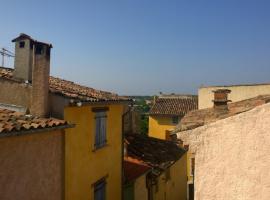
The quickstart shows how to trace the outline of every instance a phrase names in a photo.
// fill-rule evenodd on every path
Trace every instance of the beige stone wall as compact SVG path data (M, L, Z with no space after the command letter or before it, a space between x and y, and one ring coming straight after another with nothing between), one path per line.
M231 199L244 200L270 200L270 144L270 136L269 132L270 128L270 103L259 107L252 110L214 123L189 131L183 132L177 135L186 143L190 145L190 150L195 153L195 200L227 200Z
M0 200L14 200L18 199L23 200L61 200L63 197L64 184L63 179L64 172L63 171L63 134L60 130L48 133L40 133L0 138L0 194Z
M20 79L32 81L32 67L33 51L34 50L30 49L30 40L28 39L25 40L17 41L15 44L15 52L16 56L14 62L15 69L14 74L15 77ZM19 45L20 42L25 42L25 44L24 48L20 48Z
M146 174L143 175L136 179L136 181L134 183L134 200L148 200L148 191L146 185Z
M33 87L28 84L15 82L0 78L0 103L12 104L25 107L29 109L31 104L30 100L32 88Z
M228 99L234 102L255 97L259 95L270 94L270 84L262 84L260 85L255 85L237 86L217 87L206 87L200 88L198 92L199 100L199 109L210 108L208 107L213 107L213 103L212 101L214 98L213 90L222 89L228 89L232 92L228 95Z

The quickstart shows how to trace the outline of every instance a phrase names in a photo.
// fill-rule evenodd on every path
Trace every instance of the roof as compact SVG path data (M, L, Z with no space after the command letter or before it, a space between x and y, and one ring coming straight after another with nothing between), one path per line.
M125 182L130 182L136 179L146 173L150 170L151 170L151 167L144 163L136 159L131 158L129 157L125 157L124 160L123 166L124 170L124 174Z
M127 145L127 155L138 160L142 161L152 167L157 168L162 170L167 168L177 161L178 160L184 155L186 151L182 148L177 146L174 142L170 141L163 140L151 137L145 136L141 134L126 134L125 137L125 141Z
M53 118L41 118L30 115L26 115L22 113L5 109L0 109L0 137L7 136L15 135L19 135L28 132L38 131L46 129L59 128L65 128L72 127L72 125L68 124L67 121L57 119Z
M52 44L39 41L38 41L34 39L30 36L24 33L21 33L20 35L12 40L12 42L21 41L19 40L29 39L29 40L34 42L37 43L49 46L51 48L52 48Z
M251 86L255 86L266 85L270 85L270 83L252 83L254 84L250 83L251 84L246 83L248 84L237 84L227 85L223 85L207 86L201 86L200 89L207 88L222 88L233 87L237 87L241 86L239 87Z
M73 99L84 102L90 102L111 101L131 101L131 100L125 97L118 96L117 94L112 93L104 91L98 90L85 86L80 85L73 82L58 78L51 76L50 75L49 84L49 89L51 93L55 94L60 95L69 99ZM13 81L18 81L13 77L13 73L14 69L0 67L0 77Z
M190 111L198 109L198 100L197 96L181 96L177 97L173 97L165 98L167 97L157 98L149 113L151 115L172 115L183 116L189 112Z
M236 115L240 113L248 111L256 107L257 106L265 104L270 102L270 95L261 95L253 98L240 101L231 103L228 104L228 110L211 108L202 109L193 111L184 116L173 132L175 133L192 129L223 119Z

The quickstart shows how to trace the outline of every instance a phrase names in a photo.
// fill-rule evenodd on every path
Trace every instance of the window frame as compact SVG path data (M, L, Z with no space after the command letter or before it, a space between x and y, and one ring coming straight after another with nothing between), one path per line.
M19 44L19 48L24 48L25 46L25 41L20 41Z
M100 191L103 192L103 198L101 200L106 200L106 190L107 182L106 180L107 176L106 176L102 178L97 181L93 184L92 183L93 191L94 200L98 200L100 199L95 199L97 198L96 193Z
M92 108L92 112L94 112L94 126L93 147L93 151L100 149L106 146L107 146L108 141L107 138L107 124L108 115L107 111L110 110L106 107L94 107L96 108Z
M190 160L190 176L193 177L195 173L195 157L191 157Z
M172 116L172 124L178 124L180 120L180 117L178 116Z

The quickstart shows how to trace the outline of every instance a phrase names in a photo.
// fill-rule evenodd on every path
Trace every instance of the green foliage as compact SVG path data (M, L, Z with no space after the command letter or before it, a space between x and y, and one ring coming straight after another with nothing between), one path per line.
M147 135L148 133L148 127L149 122L148 113L150 109L150 106L146 104L146 100L151 100L154 98L151 96L133 96L129 98L135 99L134 106L137 112L139 112L141 116L140 121L140 128L141 134Z

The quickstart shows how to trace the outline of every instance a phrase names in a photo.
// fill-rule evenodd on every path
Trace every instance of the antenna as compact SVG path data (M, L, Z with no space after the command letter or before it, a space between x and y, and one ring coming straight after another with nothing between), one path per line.
M0 51L0 53L2 56L2 67L4 67L5 61L5 56L10 57L16 57L13 55L15 54L10 51L4 48L3 47Z

